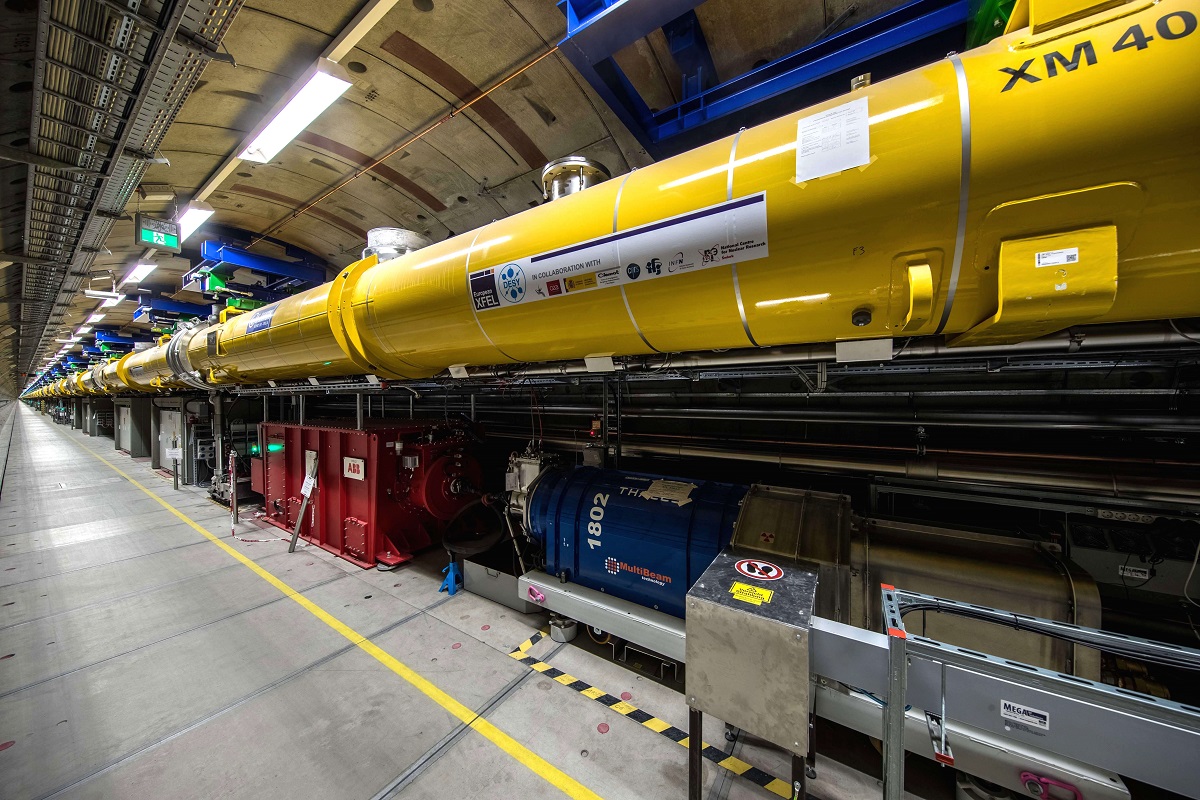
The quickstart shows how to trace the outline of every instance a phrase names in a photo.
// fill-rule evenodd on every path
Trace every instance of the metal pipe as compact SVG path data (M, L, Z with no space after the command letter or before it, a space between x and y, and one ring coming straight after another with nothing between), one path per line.
M298 395L298 422L301 426L305 424L305 403L306 397L303 393Z
M980 483L1043 488L1050 486L1110 495L1168 502L1193 501L1198 491L1197 482L1186 482L1176 485L1154 478L1140 478L1114 473L1102 475L1071 474L1046 470L1003 471L970 465L939 462L935 459L909 460L902 463L862 459L850 459L747 452L743 450L713 450L692 447L630 444L625 451L632 455L665 455L681 457L712 458L772 464L781 467L792 467L837 472L864 472L914 479L974 483Z
M217 464L219 465L218 470L224 466L223 408L223 398L218 392L211 392L209 396L210 402L213 407L213 423L215 455Z
M779 467L838 473L869 474L914 479L963 483L982 483L1001 486L1070 489L1108 496L1173 503L1192 502L1200 491L1196 481L1171 482L1159 477L1143 477L1113 472L1105 474L1069 473L1050 470L1012 469L1002 464L983 466L926 459L890 462L878 460L746 451L733 448L710 448L631 442L624 446L625 455L635 457L663 456L761 463ZM583 442L570 438L549 436L544 439L545 444L568 449L581 447ZM489 436L520 439L527 438L518 431L489 430Z
M923 425L928 426L1042 429L1138 430L1200 431L1200 417L1172 417L1164 415L1072 414L1035 414L914 412L907 416L888 416L873 412L838 410L809 410L801 413L780 409L743 409L721 408L690 409L661 407L642 407L624 412L632 418L675 419L697 419L742 422L770 421L774 422L807 423L867 424L893 426Z
M356 430L363 430L364 426L364 414L363 395L359 393L355 395L356 399Z
M940 336L902 346L894 353L893 358L900 356L907 362L919 357L953 358L980 355L1020 355L1036 353L1056 353L1071 354L1133 348L1188 347L1195 349L1197 343L1163 326L1147 326L1147 330L1129 331L1119 331L1106 327L1071 329L1039 339L1002 345L949 347ZM835 344L830 343L770 348L737 350L720 353L696 353L669 355L659 360L630 360L617 364L618 370L645 372L710 368L779 365L836 360ZM509 378L542 375L569 375L590 374L585 363L572 361L519 368L488 368L470 371L471 378Z
M630 418L732 421L736 422L843 423L901 426L914 425L955 427L1045 429L1126 430L1191 431L1200 430L1200 418L1134 415L1034 414L1020 416L1012 414L967 413L922 415L917 413L907 417L889 417L874 412L827 410L812 410L800 413L774 409L703 409L643 407L633 410L622 410L622 417ZM590 415L594 411L588 406L554 406L544 409L543 413L558 416ZM484 412L498 414L524 414L523 409L491 407Z
M1200 432L1200 416L1174 417L1166 415L1074 414L1045 414L913 412L906 416L889 416L873 411L829 410L815 409L798 412L781 409L700 408L642 407L622 410L618 392L617 408L618 444L622 418L649 419L703 420L733 422L765 422L851 424L895 426L927 426L981 428L1007 428L1065 430L1115 430ZM561 416L590 415L595 411L589 406L554 406L543 409L544 414ZM524 410L514 408L490 407L485 412L499 414L524 414Z

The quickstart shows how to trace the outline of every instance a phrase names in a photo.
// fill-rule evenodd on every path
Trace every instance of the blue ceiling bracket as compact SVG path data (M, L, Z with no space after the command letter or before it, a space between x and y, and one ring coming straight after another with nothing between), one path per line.
M559 44L561 51L655 159L664 158L762 122L848 92L850 77L870 71L876 81L931 62L963 49L970 13L968 0L914 0L847 29L826 36L793 53L723 83L717 83L711 57L694 10L702 0L559 0L558 5L567 18L567 35ZM672 54L684 75L683 100L668 108L651 110L614 61L612 55L658 28L664 28Z
M207 318L212 311L209 306L190 303L159 297L140 297L138 306L133 315L134 322L146 317L154 326L164 323L170 324L180 319L201 318Z
M323 267L300 261L288 261L258 254L218 241L206 240L201 243L200 253L202 261L183 276L183 286L195 288L207 296L218 299L228 296L245 297L264 302L275 302L293 293L326 282L326 272ZM265 283L260 285L229 281L230 277L239 269L245 269L265 277ZM210 276L218 276L220 281L210 280Z

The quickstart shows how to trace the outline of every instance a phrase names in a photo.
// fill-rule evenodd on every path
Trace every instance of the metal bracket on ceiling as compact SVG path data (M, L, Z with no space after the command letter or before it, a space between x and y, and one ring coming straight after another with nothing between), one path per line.
M177 30L175 34L175 40L193 50L203 57L213 61L228 63L235 67L238 66L233 56L223 44L219 46L203 38L182 30ZM225 53L220 52L221 47L225 47Z
M968 0L913 0L846 29L836 30L849 16L843 12L807 47L719 84L709 86L701 31L689 23L700 0L661 0L652 4L627 0L557 0L567 20L567 33L558 50L579 72L654 158L664 158L732 131L738 125L750 125L843 93L854 75L868 71L887 76L930 61L929 54L959 48L971 13ZM685 76L684 99L669 108L651 109L613 58L617 51L660 28L667 34L673 57Z

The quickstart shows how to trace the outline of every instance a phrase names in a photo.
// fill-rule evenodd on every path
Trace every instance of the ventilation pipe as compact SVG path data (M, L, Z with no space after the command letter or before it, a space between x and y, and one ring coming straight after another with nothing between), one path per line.
M363 249L362 257L366 258L375 254L380 262L396 258L427 246L431 243L429 239L413 231L401 228L387 227L380 227L369 230L367 236L367 248Z
M543 195L546 200L553 201L603 182L611 178L611 174L603 164L578 155L571 155L550 162L543 167L542 175Z

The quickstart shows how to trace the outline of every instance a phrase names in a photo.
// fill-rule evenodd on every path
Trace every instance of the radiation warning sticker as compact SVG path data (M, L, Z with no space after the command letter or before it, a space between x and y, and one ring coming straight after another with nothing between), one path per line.
M743 559L736 562L734 566L737 572L743 576L757 580L772 581L782 578L784 574L782 568L770 562L758 559Z
M771 590L738 582L734 582L729 591L733 598L756 606L771 602L774 592Z

